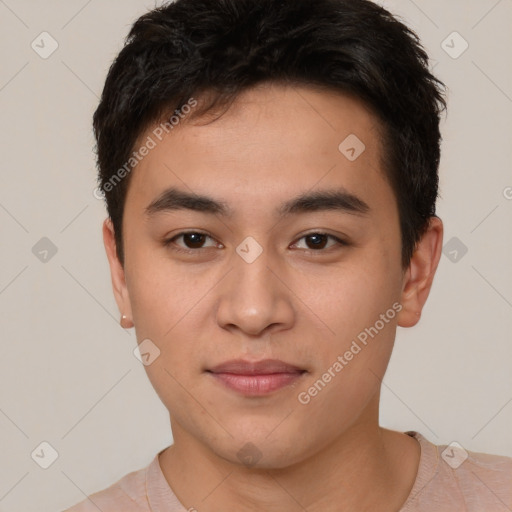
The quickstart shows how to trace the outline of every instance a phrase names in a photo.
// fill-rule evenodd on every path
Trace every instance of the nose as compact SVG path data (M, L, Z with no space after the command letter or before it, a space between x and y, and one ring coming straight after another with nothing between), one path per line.
M289 329L293 324L296 312L293 306L293 294L286 285L286 276L282 266L275 261L270 261L268 253L265 249L256 260L249 263L236 254L233 259L233 268L219 286L218 293L217 322L222 328L230 330L239 330L248 335L255 336L261 336L270 332Z

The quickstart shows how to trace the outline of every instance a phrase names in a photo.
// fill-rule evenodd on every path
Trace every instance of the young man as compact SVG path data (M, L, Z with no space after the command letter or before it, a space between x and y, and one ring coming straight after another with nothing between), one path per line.
M110 487L89 497L69 511L306 511L499 511L512 509L512 459L435 446L419 433L390 431L379 426L380 389L398 328L416 325L429 293L441 253L443 226L435 211L440 150L439 116L445 107L440 82L428 72L428 59L415 34L379 6L363 0L179 0L144 15L132 27L126 45L111 67L94 121L100 177L99 193L105 195L109 215L102 230L123 328L134 326L147 375L169 412L174 443L157 454L149 466L129 474Z

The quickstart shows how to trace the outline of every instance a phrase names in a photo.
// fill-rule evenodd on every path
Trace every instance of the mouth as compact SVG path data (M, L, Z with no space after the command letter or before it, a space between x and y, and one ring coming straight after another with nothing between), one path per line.
M283 388L299 380L308 371L293 365L289 364L279 360L269 359L256 362L252 362L239 359L226 362L206 370L216 381L231 390L246 396L263 396Z

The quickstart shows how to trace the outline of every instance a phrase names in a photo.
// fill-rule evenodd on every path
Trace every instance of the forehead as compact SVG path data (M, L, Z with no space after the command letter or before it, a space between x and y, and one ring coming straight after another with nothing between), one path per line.
M179 124L159 141L151 127L139 140L154 139L155 145L135 168L132 174L125 207L135 208L140 212L163 191L173 185L193 193L214 196L230 204L235 212L239 209L245 212L283 202L288 198L319 186L337 188L342 187L352 193L382 199L390 190L382 170L378 120L362 102L348 95L309 87L297 87L266 84L243 92L225 113L214 120L210 116L187 119L183 113Z

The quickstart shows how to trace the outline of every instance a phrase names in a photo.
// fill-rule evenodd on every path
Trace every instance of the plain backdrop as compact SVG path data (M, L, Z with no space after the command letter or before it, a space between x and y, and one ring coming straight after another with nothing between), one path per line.
M0 431L1 435L0 510L13 512L58 511L115 482L125 474L148 464L157 452L172 442L167 412L150 385L143 368L133 354L136 343L134 332L121 329L101 235L101 224L106 215L103 203L92 196L96 184L91 121L108 69L134 20L156 4L142 0L0 0L0 87L1 131L0 216L1 242L0 289L1 352L0 357ZM396 346L382 389L382 425L397 430L418 430L437 445L456 441L469 450L512 455L512 165L512 2L508 0L395 0L382 3L417 32L430 55L435 73L448 85L449 114L442 124L443 141L438 212L445 224L445 248L430 297L417 327L399 330ZM39 466L36 453L52 454L50 444L59 456L46 470ZM47 59L40 56L54 44L59 46Z

